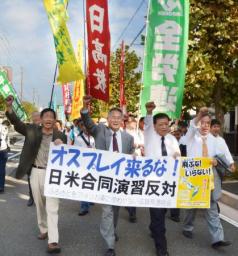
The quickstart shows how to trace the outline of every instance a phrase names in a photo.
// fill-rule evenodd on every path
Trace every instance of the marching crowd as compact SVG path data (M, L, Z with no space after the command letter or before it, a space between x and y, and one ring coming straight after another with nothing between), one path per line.
M8 130L11 122L17 132L25 136L25 140L15 178L21 179L26 174L28 178L30 199L27 206L36 205L37 221L40 232L38 239L43 240L48 239L47 252L52 253L58 253L62 250L59 245L58 218L59 198L44 197L44 183L50 143L54 142L56 146L62 143L84 147L90 147L102 150L131 154L135 156L145 156L156 158L163 156L170 156L176 158L181 156L196 157L208 157L212 159L214 178L214 187L211 193L211 205L209 209L203 209L209 233L211 237L211 245L214 249L231 245L230 241L225 240L223 228L219 216L218 200L221 194L221 178L219 174L217 156L222 155L231 171L235 171L234 162L225 141L220 135L221 124L218 120L212 119L206 107L201 108L195 118L191 120L189 125L185 122L178 122L172 123L168 115L164 113L160 113L153 115L153 111L156 107L154 103L149 101L146 105L147 115L137 120L132 115L124 119L122 110L116 107L109 110L107 120L102 120L98 123L94 122L90 116L90 110L91 96L85 96L80 118L73 121L73 127L68 122L64 128L61 121L57 119L54 110L47 108L41 111L32 113L32 124L26 124L20 121L12 109L14 98L10 95L6 100L6 115L9 121L4 121L0 126L0 193L4 193L5 173L9 143ZM100 232L107 246L105 256L116 256L115 244L118 239L117 230L119 211L119 206L102 205L102 214L100 228ZM149 227L155 246L157 256L169 256L167 244L165 216L168 209L162 208L150 208L150 223ZM194 223L196 215L196 209L187 209L182 227L182 234L189 239L193 238ZM80 202L79 216L86 215L89 211L91 202ZM176 222L180 222L180 209L170 209L170 219ZM130 222L137 222L136 207L127 207Z

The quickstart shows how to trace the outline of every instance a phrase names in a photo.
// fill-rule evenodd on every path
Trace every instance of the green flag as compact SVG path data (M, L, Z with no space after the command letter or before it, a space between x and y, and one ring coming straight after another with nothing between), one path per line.
M12 95L14 97L13 106L13 110L20 119L21 120L23 121L27 119L27 115L23 108L17 95L13 87L9 81L7 77L7 74L5 70L4 69L0 69L0 93L3 97L5 99L10 95Z
M156 105L155 111L167 113L172 118L179 118L180 116L182 105L184 84L186 67L188 36L189 8L189 0L151 0L149 6L147 30L145 49L145 55L143 73L143 87L141 93L140 103L142 116L146 114L145 103L149 101L154 101Z

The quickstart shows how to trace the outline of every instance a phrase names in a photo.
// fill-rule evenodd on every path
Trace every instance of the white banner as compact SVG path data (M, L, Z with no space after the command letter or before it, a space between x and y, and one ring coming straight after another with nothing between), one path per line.
M45 187L45 196L54 197L113 205L124 206L149 207L176 208L180 160L176 160L170 157L166 157L158 159L153 159L145 157L138 157L135 159L130 155L73 146L67 145L62 145L56 146L52 143L50 148L48 164L46 172Z

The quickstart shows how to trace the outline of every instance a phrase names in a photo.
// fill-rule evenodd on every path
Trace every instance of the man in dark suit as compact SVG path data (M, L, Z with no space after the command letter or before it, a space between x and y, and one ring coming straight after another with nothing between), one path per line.
M59 237L58 232L58 218L59 198L44 197L44 183L50 145L52 141L57 145L63 143L67 144L67 138L63 133L53 129L56 119L55 111L49 108L43 110L40 115L41 119L41 126L33 124L26 124L20 121L19 119L13 111L12 106L14 99L11 95L6 100L7 110L6 115L12 124L13 124L16 131L25 136L25 140L16 174L16 178L20 179L26 174L30 174L30 181L32 188L33 197L36 205L38 226L40 230L40 234L37 239L43 240L48 237L48 253L60 253L60 248L58 244Z
M91 100L91 96L85 96L83 102L83 108L81 111L81 116L85 126L90 134L94 137L95 141L95 147L98 149L129 154L134 154L134 141L133 137L126 132L120 129L123 122L123 114L121 108L113 108L109 111L107 120L108 122L108 127L103 124L96 125L90 117L89 112L90 112L89 107ZM106 252L105 256L115 256L115 241L117 238L115 231L117 225L119 209L117 206L103 205L102 210L102 217L100 229L102 235L107 244L108 248Z

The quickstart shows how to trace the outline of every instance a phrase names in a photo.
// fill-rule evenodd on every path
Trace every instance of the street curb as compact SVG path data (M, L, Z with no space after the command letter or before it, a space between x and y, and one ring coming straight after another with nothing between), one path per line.
M221 198L222 199L218 200L225 204L237 210L238 210L238 195L236 195L225 190L222 190L222 193Z

